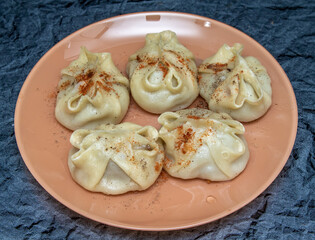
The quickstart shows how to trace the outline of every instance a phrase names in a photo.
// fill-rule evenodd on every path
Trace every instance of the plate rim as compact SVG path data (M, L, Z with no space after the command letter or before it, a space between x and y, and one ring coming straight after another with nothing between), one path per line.
M27 76L21 88L15 105L14 122L14 129L16 141L20 154L26 166L39 185L51 196L61 204L90 220L96 221L108 225L131 230L152 231L165 231L185 229L202 225L213 222L239 210L250 203L266 190L272 183L280 173L287 162L293 149L297 133L298 121L298 110L296 98L291 82L280 64L272 55L269 51L265 49L262 45L250 36L234 27L220 21L210 18L195 14L181 12L165 11L144 11L119 15L100 20L92 23L73 32L59 41L48 50L35 64ZM293 104L292 109L293 122L294 128L291 133L287 151L283 155L284 161L279 166L269 177L267 181L244 201L235 205L227 211L222 212L217 215L200 220L187 224L175 227L142 227L137 225L127 224L97 216L89 217L87 212L73 205L69 202L65 200L49 186L37 172L33 168L30 161L27 156L22 143L22 136L20 135L19 126L21 120L20 113L20 109L22 105L22 98L36 70L53 52L55 48L56 48L68 39L93 26L98 24L130 17L135 16L142 16L152 15L175 15L182 17L196 18L216 23L239 33L247 38L249 38L261 47L263 51L277 63L281 72L288 84L291 100Z

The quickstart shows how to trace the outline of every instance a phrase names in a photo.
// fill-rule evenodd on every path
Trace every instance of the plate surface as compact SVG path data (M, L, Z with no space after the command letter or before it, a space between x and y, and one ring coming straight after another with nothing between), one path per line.
M287 160L294 144L297 128L297 107L295 97L289 80L279 64L261 45L245 34L229 26L211 19L190 14L163 12L149 12L124 15L104 20L88 26L72 34L58 43L42 57L30 73L22 88L17 102L15 116L15 133L20 152L28 168L35 178L50 194L67 207L91 219L107 224L124 228L146 230L169 230L180 229L199 225L219 219L239 209L254 199L267 188L280 172ZM266 68L272 80L273 102L268 112L259 120L245 124L246 132L245 136L249 145L251 155L247 166L243 173L233 180L225 182L209 182L202 180L181 180L173 178L163 172L154 185L144 192L135 192L117 196L108 196L87 191L75 183L72 179L67 166L67 157L70 147L69 138L72 132L59 125L54 116L56 93L56 87L60 78L60 71L79 55L80 47L85 45L91 52L110 52L115 64L124 74L128 56L144 45L145 35L151 32L159 32L165 30L171 30L175 32L182 43L195 54L197 64L217 51L224 42L230 45L238 42L244 45L243 56L255 56ZM132 101L124 121L129 121L143 125L151 125L159 128L156 115L144 112Z

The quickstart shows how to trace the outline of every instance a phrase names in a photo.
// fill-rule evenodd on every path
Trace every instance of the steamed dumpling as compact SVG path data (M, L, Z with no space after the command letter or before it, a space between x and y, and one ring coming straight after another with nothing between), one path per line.
M232 48L225 44L224 44L215 55L207 58L199 68L199 79L200 95L207 101L209 109L218 112L226 112L233 118L239 121L246 122L252 121L259 118L266 113L271 105L271 94L272 96L271 82L270 78L266 70L256 58L252 57L242 58L241 53L243 46L240 44L235 44Z
M127 68L127 72L130 78L130 83L131 93L134 99L140 107L151 113L162 113L166 111L171 111L185 108L191 104L199 94L198 84L196 79L197 75L197 69L194 60L193 54L179 42L174 32L170 31L162 31L164 32L147 34L145 47L139 50L134 54L130 56Z
M243 136L245 130L243 125L239 122L234 120L228 115L224 113L215 113L209 110L195 108L182 110L175 112L167 112L161 115L158 120L162 126L159 132L160 138L164 141L166 158L164 168L170 175L178 178L187 179L199 178L214 181L223 181L233 179L243 171L249 159L249 152L246 141Z
M148 126L143 127L135 124L126 122L118 125L103 125L95 130L89 130L81 129L74 131L71 136L70 141L73 146L69 154L68 163L72 177L79 184L88 190L108 194L121 194L129 191L144 190L151 186L160 174L162 168L164 156L163 146L158 139L158 132L154 127Z
M127 78L123 76L115 66L112 60L110 53L91 53L83 46L78 59L73 61L70 65L61 71L62 76L58 86L58 93L55 111L55 115L58 121L64 126L72 130L81 128L92 129L100 124L109 123L115 124L120 122L126 114L129 104L129 82Z

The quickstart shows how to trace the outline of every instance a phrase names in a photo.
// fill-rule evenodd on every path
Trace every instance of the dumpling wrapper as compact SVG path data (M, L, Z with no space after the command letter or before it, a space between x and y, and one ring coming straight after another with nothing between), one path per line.
M197 97L199 93L198 83L196 79L197 75L197 67L196 67L193 54L179 42L174 32L170 31L164 31L159 33L151 33L146 35L146 42L145 47L139 50L129 57L129 61L127 66L127 70L130 80L131 94L138 105L145 110L152 113L162 113L166 111L172 111L182 109L188 107Z
M265 114L271 105L272 99L271 100L272 91L270 78L266 70L256 58L252 57L243 58L241 54L243 47L241 44L235 44L232 48L225 44L219 50L216 54L203 61L202 65L199 68L199 79L200 95L207 101L209 109L216 112L224 112L229 114L233 119L244 122L256 120Z
M122 120L128 110L129 102L129 82L127 78L123 76L113 63L110 53L92 53L82 46L79 57L75 60L67 67L61 71L62 76L58 86L58 92L55 113L56 118L61 124L69 129L74 130L81 128L92 129L101 124L108 123L118 124Z
M197 178L206 179L212 181L226 181L234 178L242 172L246 166L249 158L249 151L243 135L245 131L244 126L239 122L234 120L228 115L224 113L220 114L204 109L192 108L194 109L187 109L175 112L167 112L161 115L158 120L162 126L159 132L160 138L164 141L164 145L166 158L164 165L164 169L172 176L184 179L192 179Z
M83 187L88 190L112 195L121 194L131 191L141 191L150 187L158 177L162 169L164 157L163 147L158 137L158 132L154 127L148 126L143 127L132 123L125 122L117 125L103 125L95 130L89 130L81 129L74 131L71 136L70 141L73 146L69 154L68 163L71 174L74 180Z

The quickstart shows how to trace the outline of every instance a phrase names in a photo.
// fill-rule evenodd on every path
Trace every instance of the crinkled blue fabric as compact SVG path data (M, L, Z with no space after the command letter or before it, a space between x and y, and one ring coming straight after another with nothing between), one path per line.
M1 120L0 149L0 239L165 239L315 239L315 196L314 191L315 181L314 177L315 169L314 151L315 103L315 2L295 0L269 1L223 1L138 0L82 1L61 0L38 0L30 1L6 0L0 2L0 93L0 116ZM27 169L19 153L15 139L14 126L14 114L17 97L27 75L39 59L60 40L75 31L94 22L113 16L139 11L174 11L192 13L212 18L233 26L251 36L267 49L279 62L289 77L296 95L299 117L297 137L293 150L283 170L273 183L256 199L238 211L217 221L190 229L166 232L146 232L126 230L98 223L81 216L61 204L48 194L37 182Z

